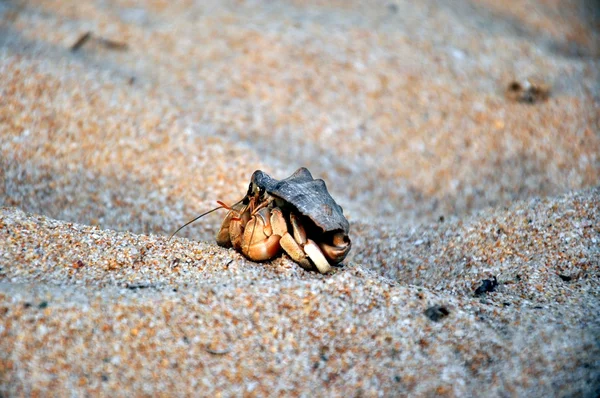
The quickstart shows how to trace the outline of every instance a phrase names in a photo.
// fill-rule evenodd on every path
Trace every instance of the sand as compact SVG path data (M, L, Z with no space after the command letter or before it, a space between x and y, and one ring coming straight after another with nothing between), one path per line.
M593 1L519 1L500 8L494 1L410 2L311 1L251 2L2 2L0 8L0 396L62 395L347 396L596 396L600 394L600 78L599 11ZM278 179L287 176L302 165L324 181L350 221L353 248L347 261L328 275L305 271L285 256L257 264L213 241L224 213L211 214L168 241L169 234L187 220L215 206L216 199L231 203L241 199L253 171L260 168ZM505 91L516 81L524 88L528 78L549 94L517 97Z

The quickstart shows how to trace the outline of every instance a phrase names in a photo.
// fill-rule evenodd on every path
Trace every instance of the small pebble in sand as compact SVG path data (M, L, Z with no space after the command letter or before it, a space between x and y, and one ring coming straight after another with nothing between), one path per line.
M570 282L573 278L572 276L561 274L559 274L560 279L566 282Z
M450 311L444 306L436 305L430 307L425 311L425 315L431 320L436 322L439 321L449 315Z
M508 86L506 90L506 97L510 100L522 103L533 104L537 102L544 101L548 99L550 92L550 86L540 79L531 77L519 81L517 80L512 81Z
M477 288L474 294L477 297L489 292L493 292L498 285L497 279L498 278L494 277L490 281L489 279L483 280L481 285Z

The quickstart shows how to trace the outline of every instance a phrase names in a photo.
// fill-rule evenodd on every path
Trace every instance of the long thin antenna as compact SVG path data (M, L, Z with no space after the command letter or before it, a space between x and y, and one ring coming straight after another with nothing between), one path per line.
M218 206L220 207L215 208L200 215L186 223L180 227L172 234L170 236L168 240L170 241L170 239L174 236L182 229L192 223L196 221L202 217L215 211L226 207L222 206Z
M231 207L220 201L216 201L220 206L206 212L200 215L186 223L177 229L174 233L169 236L168 242L174 236L182 229L190 224L207 215L217 210L224 208L228 210L232 210L233 207L237 205L243 201L243 199L242 199L231 206Z

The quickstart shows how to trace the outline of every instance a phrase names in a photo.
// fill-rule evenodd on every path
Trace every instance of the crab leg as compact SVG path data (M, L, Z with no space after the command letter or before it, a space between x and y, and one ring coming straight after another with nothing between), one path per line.
M349 251L351 247L351 242L347 235L343 232L338 232L333 235L331 242L331 245L323 242L318 245L320 249L327 258L335 264L336 264L344 260Z
M327 273L331 268L330 264L326 258L323 254L318 245L312 240L308 239L307 243L304 246L304 250L310 258L321 273Z
M306 238L306 234L304 229L294 214L290 214L290 220L292 227L293 236L287 231L287 227L281 231L273 231L276 233L282 233L282 237L280 243L281 246L292 259L304 268L308 270L312 269L312 265L308 258L310 258L320 272L325 273L329 271L331 267L329 263L315 242ZM282 214L280 210L276 208L271 212L278 215L285 222Z
M280 230L274 232L277 233L282 234L282 237L280 241L280 245L289 256L297 263L307 270L311 270L313 268L308 258L301 245L287 230L287 225ZM273 209L273 213L277 212L283 221L286 222L280 210L276 209ZM305 235L304 237L304 243L305 241Z

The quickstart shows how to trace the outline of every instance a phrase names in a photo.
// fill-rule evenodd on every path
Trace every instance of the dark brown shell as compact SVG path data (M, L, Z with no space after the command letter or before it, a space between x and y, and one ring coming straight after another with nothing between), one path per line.
M282 180L277 180L272 178L262 171L258 170L253 173L251 181L255 183L259 188L264 188L266 192L276 197L280 198L294 206L300 213L310 218L315 224L326 232L341 230L347 234L349 231L349 224L343 213L342 207L337 204L328 192L325 182L321 179L314 179L308 169L302 167L289 177Z

